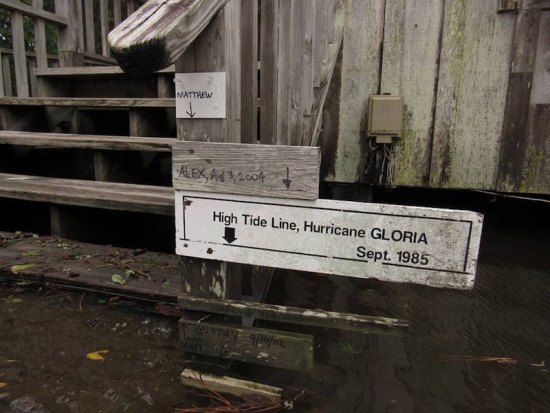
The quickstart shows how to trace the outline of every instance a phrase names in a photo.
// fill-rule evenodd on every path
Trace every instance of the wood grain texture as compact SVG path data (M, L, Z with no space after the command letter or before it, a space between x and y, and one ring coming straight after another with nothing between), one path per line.
M256 143L258 140L258 106L257 102L258 96L258 0L249 0L241 2L240 46L241 60L241 106L242 110L241 121L241 142L246 143Z
M277 144L278 86L278 71L284 69L278 65L279 35L279 1L270 1L262 3L261 12L260 45L261 72L260 83L260 129L259 140L264 144Z
M7 174L1 173L0 178L0 197L19 199L59 204L84 206L97 208L153 213L151 214L174 215L174 196L172 188L141 185L136 185L67 179L50 178L22 175Z
M424 186L429 182L436 82L438 73L439 44L443 18L443 0L429 2L423 1L386 0L383 59L381 75L381 93L404 96L406 109L403 137L395 142L395 167L393 185Z
M18 11L27 16L40 18L44 20L62 27L69 25L69 20L65 17L61 15L55 13L51 13L40 8L35 6L30 6L23 3L19 1L13 0L0 0L0 7L12 10Z
M540 10L521 10L517 16L515 30L513 55L508 85L508 90L503 128L497 187L499 191L517 191L524 166L527 148L527 126L533 79L533 74L541 14Z
M151 71L161 69L175 62L187 48L205 28L219 10L225 6L228 0L193 0L187 1L167 0L150 0L112 31L109 35L109 43L114 56L125 71Z
M148 138L138 137L105 136L99 135L78 135L53 133L25 132L1 130L0 133L0 144L5 144L38 147L43 148L79 148L104 150L139 151L166 152L171 152L173 143L177 140L171 138L164 138L152 137Z
M225 394L231 394L245 400L255 401L260 400L268 400L277 401L281 399L283 389L255 382L248 381L225 376L219 376L212 374L197 371L190 369L186 369L180 374L180 379L183 384L191 387L209 391L213 391Z
M496 12L494 3L469 0L446 0L445 5L444 23L441 49L430 179L431 187L495 189L502 131L508 84L508 77L512 54L512 43L515 19L513 14Z
M408 326L407 321L390 318L369 316L309 309L260 303L256 303L233 300L227 300L207 299L183 295L177 298L179 306L183 309L244 317L252 317L265 320L302 325L308 325L325 328L331 328L368 333L401 335Z
M35 46L37 66L41 68L45 68L48 66L47 57L46 41L45 26L44 20L40 18L35 18L34 23ZM33 0L33 6L40 9L43 9L43 0Z
M175 189L263 196L303 199L318 199L320 151L317 147L295 147L291 146L190 142L177 142L173 149L173 185Z
M256 364L294 370L301 370L310 371L313 367L313 336L303 334L256 328L233 327L225 324L217 324L204 322L200 323L182 318L179 322L180 338L184 345L185 351L210 356L231 359Z
M368 161L368 154L365 136L366 132L366 119L368 96L378 93L380 84L381 47L383 38L384 14L384 1L380 0L367 1L357 0L345 1L345 17L342 61L338 131L335 144L335 152L326 168L327 174L323 179L334 182L364 182L366 165Z
M521 5L523 9L535 9L550 10L550 0L522 0L522 4Z
M541 13L541 21L536 49L536 59L534 63L533 84L530 103L535 105L542 104L550 104L550 11L545 11Z
M33 98L5 97L0 99L0 106L67 106L90 107L168 107L166 108L175 107L175 99L144 98L83 98L61 97L41 97Z
M12 36L13 42L14 62L17 96L22 97L29 97L29 89L28 74L25 49L25 40L23 24L23 14L18 11L12 11L11 16Z
M58 28L58 44L59 66L84 66L84 56L80 49L81 42L79 37L81 33L80 31L81 21L79 20L77 2L69 0L54 0L56 14L65 17L68 21L67 26Z
M100 8L100 28L101 50L102 50L101 54L104 56L109 56L109 46L108 42L107 37L109 33L109 19L108 0L99 0Z
M96 53L95 36L94 13L93 4L93 0L85 0L84 5L85 10L84 13L85 17L86 37L86 51L90 53Z

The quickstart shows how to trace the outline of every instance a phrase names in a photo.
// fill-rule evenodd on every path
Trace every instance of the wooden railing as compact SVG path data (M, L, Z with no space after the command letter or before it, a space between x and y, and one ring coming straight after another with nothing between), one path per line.
M43 0L31 0L24 2L20 0L0 0L0 11L9 13L12 40L11 45L0 49L0 96L14 96L25 97L33 94L32 69L61 66L83 66L89 64L116 64L111 57L107 37L110 30L117 26L140 6L145 0L54 0L50 2ZM29 33L25 33L25 19L31 19L34 30L34 38L29 39ZM51 4L54 10L44 10L44 4ZM57 30L46 30L53 25ZM4 34L0 33L5 38Z

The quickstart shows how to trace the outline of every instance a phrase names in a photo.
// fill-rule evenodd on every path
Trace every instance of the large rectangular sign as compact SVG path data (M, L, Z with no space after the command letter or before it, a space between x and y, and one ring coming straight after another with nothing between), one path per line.
M300 199L317 199L319 190L320 160L320 147L268 145L183 141L173 144L173 185L174 189L213 192Z
M327 200L303 201L233 195L226 195L176 191L176 249L178 254L202 258L363 278L377 278L381 280L422 284L437 287L472 288L475 275L483 217L476 212Z

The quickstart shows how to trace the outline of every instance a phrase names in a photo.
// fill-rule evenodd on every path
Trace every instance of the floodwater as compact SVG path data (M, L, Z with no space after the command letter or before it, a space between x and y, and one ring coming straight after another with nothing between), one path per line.
M344 278L282 272L276 274L268 301L288 304L408 319L412 327L406 336L378 336L330 330L299 328L294 330L315 333L315 368L312 373L234 365L230 374L256 378L268 383L291 389L294 393L305 392L295 405L295 412L550 412L550 227L542 218L548 216L548 207L521 203L504 211L488 209L475 290L458 291ZM177 336L177 318L151 313L153 307L118 301L105 304L106 296L88 294L81 300L81 294L28 286L0 285L0 384L0 412L13 412L9 404L27 395L38 406L28 412L73 413L96 412L171 412L175 406L208 405L209 401L185 390L178 380L178 374L187 366ZM102 361L89 360L86 355L97 350L109 350Z

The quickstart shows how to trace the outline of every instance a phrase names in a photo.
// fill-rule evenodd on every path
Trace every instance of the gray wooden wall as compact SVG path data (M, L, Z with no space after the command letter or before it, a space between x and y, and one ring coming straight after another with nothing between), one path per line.
M335 72L326 108L323 136L324 177L325 181L378 183L386 181L386 176L381 176L381 168L388 169L383 149L368 145L366 117L368 97L372 94L385 93L404 95L406 107L404 137L394 146L392 185L443 188L470 188L508 192L550 193L550 0L522 0L518 10L499 10L499 0L347 0L345 7L345 25L341 63Z

